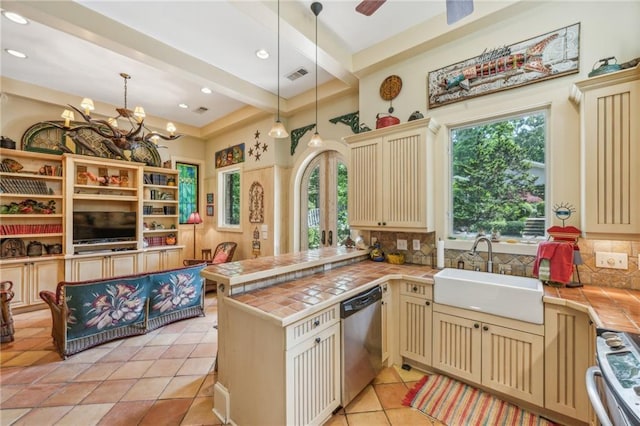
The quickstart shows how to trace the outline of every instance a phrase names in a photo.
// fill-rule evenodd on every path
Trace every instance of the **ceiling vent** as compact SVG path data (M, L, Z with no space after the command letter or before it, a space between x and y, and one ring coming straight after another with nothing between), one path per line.
M208 111L208 108L202 106L200 107L199 107L192 112L194 112L198 114L203 114Z
M302 67L301 67L286 76L290 81L294 81L301 77L302 77L308 74L308 70Z

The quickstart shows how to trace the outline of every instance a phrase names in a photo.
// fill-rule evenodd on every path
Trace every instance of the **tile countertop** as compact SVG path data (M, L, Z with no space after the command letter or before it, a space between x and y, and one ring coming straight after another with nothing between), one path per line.
M399 265L366 260L348 265L322 270L304 277L292 279L283 283L230 296L232 300L285 325L358 293L360 287L364 288L389 279L413 279L418 281L432 283L433 275L439 271L428 266L409 264ZM597 315L596 324L605 328L640 333L640 291L588 285L580 288L559 288L544 286L545 302L568 305L589 310ZM328 262L361 258L366 252L342 248L330 248L261 258L208 266L202 273L206 278L232 285L237 285L324 264Z

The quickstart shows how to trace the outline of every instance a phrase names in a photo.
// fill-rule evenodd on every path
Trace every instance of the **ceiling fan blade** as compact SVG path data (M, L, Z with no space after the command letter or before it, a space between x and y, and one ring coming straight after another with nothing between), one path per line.
M364 0L356 6L355 10L360 13L366 16L370 16L377 11L378 8L384 4L386 0Z
M447 25L450 25L467 16L471 14L474 9L473 0L446 0Z

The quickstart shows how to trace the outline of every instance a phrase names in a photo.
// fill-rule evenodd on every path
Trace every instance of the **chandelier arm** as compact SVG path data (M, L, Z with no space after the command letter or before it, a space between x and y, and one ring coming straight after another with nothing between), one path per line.
M151 132L144 135L143 140L147 141L149 142L152 137L158 137L164 140L171 141L171 140L175 140L181 137L183 135L178 135L166 136L160 133L155 132Z

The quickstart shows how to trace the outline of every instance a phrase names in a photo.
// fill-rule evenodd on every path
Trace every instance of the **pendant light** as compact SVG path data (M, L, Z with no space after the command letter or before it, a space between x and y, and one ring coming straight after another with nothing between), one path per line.
M277 5L277 13L278 17L277 30L277 119L268 134L270 137L277 138L285 138L289 136L289 134L280 119L280 1L278 0Z
M323 141L318 132L318 53L318 16L322 9L322 4L318 2L311 3L311 9L315 16L315 80L316 78L315 87L315 113L316 119L315 128L315 132L314 134L308 143L308 146L313 147L317 147L321 146Z

